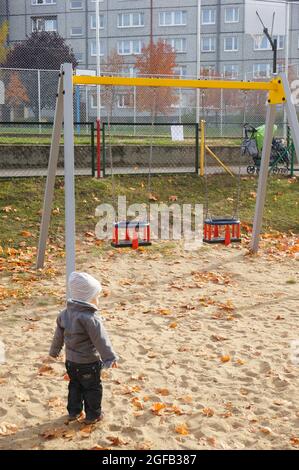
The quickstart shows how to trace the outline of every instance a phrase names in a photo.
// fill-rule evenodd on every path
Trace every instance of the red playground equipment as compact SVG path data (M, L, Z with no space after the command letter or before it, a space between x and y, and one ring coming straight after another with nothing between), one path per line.
M210 244L217 243L223 243L227 246L233 242L241 242L240 225L240 220L234 218L220 219L214 218L212 219L206 219L204 223L204 237L203 241Z
M146 222L122 221L114 223L113 239L111 245L116 248L129 248L138 249L139 246L151 246L150 233L150 223Z

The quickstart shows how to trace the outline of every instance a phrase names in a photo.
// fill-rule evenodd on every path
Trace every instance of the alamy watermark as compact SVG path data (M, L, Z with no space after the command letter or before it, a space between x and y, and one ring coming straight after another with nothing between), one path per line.
M299 366L299 339L291 341L290 346L290 357L291 361L294 365Z
M203 238L203 204L184 204L172 203L168 205L164 203L152 203L148 205L144 204L135 203L128 206L126 196L118 196L117 208L110 204L101 204L96 209L95 214L99 219L95 229L96 237L101 240L110 240L112 234L115 221L130 221L132 227L139 222L146 221L150 223L151 235L151 240L183 240L185 250L191 250L201 246Z
M0 365L3 364L7 363L6 362L5 346L4 342L0 339Z
M290 86L292 94L292 101L294 105L299 105L299 80L293 80Z

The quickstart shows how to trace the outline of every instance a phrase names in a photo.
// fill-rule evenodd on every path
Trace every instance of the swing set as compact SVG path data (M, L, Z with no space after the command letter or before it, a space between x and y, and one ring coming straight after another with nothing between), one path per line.
M70 273L75 271L75 193L74 160L74 127L73 90L75 86L102 85L129 87L165 87L199 89L263 90L268 92L265 134L261 161L251 244L251 252L258 252L266 192L270 156L277 106L284 105L287 115L297 157L299 159L299 125L295 107L292 101L291 92L286 74L276 75L269 81L254 82L215 80L196 80L165 78L135 78L99 76L74 76L72 64L66 63L62 65L59 79L55 115L43 208L37 258L37 268L42 268L44 264L45 254L52 207L60 141L62 129L64 133L65 198L65 228L66 264L66 275L68 280ZM239 238L239 222L233 218L229 220L217 219L206 220L205 227L205 236L208 241L219 238L219 230L225 226L224 242L228 243L229 238ZM150 235L149 226L143 227L139 224L138 231L142 228L148 230L145 241L150 243ZM125 230L132 228L134 232L132 243L136 244L136 228L126 224ZM118 230L122 225L114 227ZM232 234L228 233L232 229Z

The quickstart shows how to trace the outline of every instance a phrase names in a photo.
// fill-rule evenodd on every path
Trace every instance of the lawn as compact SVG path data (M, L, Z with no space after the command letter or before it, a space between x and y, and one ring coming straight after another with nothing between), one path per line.
M33 244L37 243L41 213L43 195L45 184L45 178L5 179L0 184L0 214L1 228L0 245L16 247L27 238L25 232L30 232ZM227 175L211 176L205 180L193 175L178 175L174 176L152 176L150 191L159 203L169 203L173 195L177 204L190 203L204 203L206 198L206 186L208 188L210 213L215 216L232 216L236 191L236 181ZM99 180L89 177L76 177L76 186L77 235L82 235L87 231L93 231L96 223L95 208L102 203L112 203L117 195L126 195L128 204L148 202L148 183L146 177L138 176L114 176L114 184L110 178ZM291 231L299 234L299 189L298 180L294 179L281 178L272 176L269 180L266 205L265 209L263 230L267 231L271 229L286 232ZM240 215L241 221L247 224L252 224L256 199L257 179L253 177L243 177L240 184ZM58 243L63 241L64 233L64 187L63 178L57 178L50 233L52 240Z

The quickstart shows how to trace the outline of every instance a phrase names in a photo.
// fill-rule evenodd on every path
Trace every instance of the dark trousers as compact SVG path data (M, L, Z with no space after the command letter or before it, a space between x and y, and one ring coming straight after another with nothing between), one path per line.
M75 416L79 414L83 411L83 404L86 416L86 419L91 420L95 419L101 416L102 389L101 376L101 363L99 362L88 364L79 364L68 361L66 363L66 369L70 379L69 385L68 402L67 408L70 416Z

